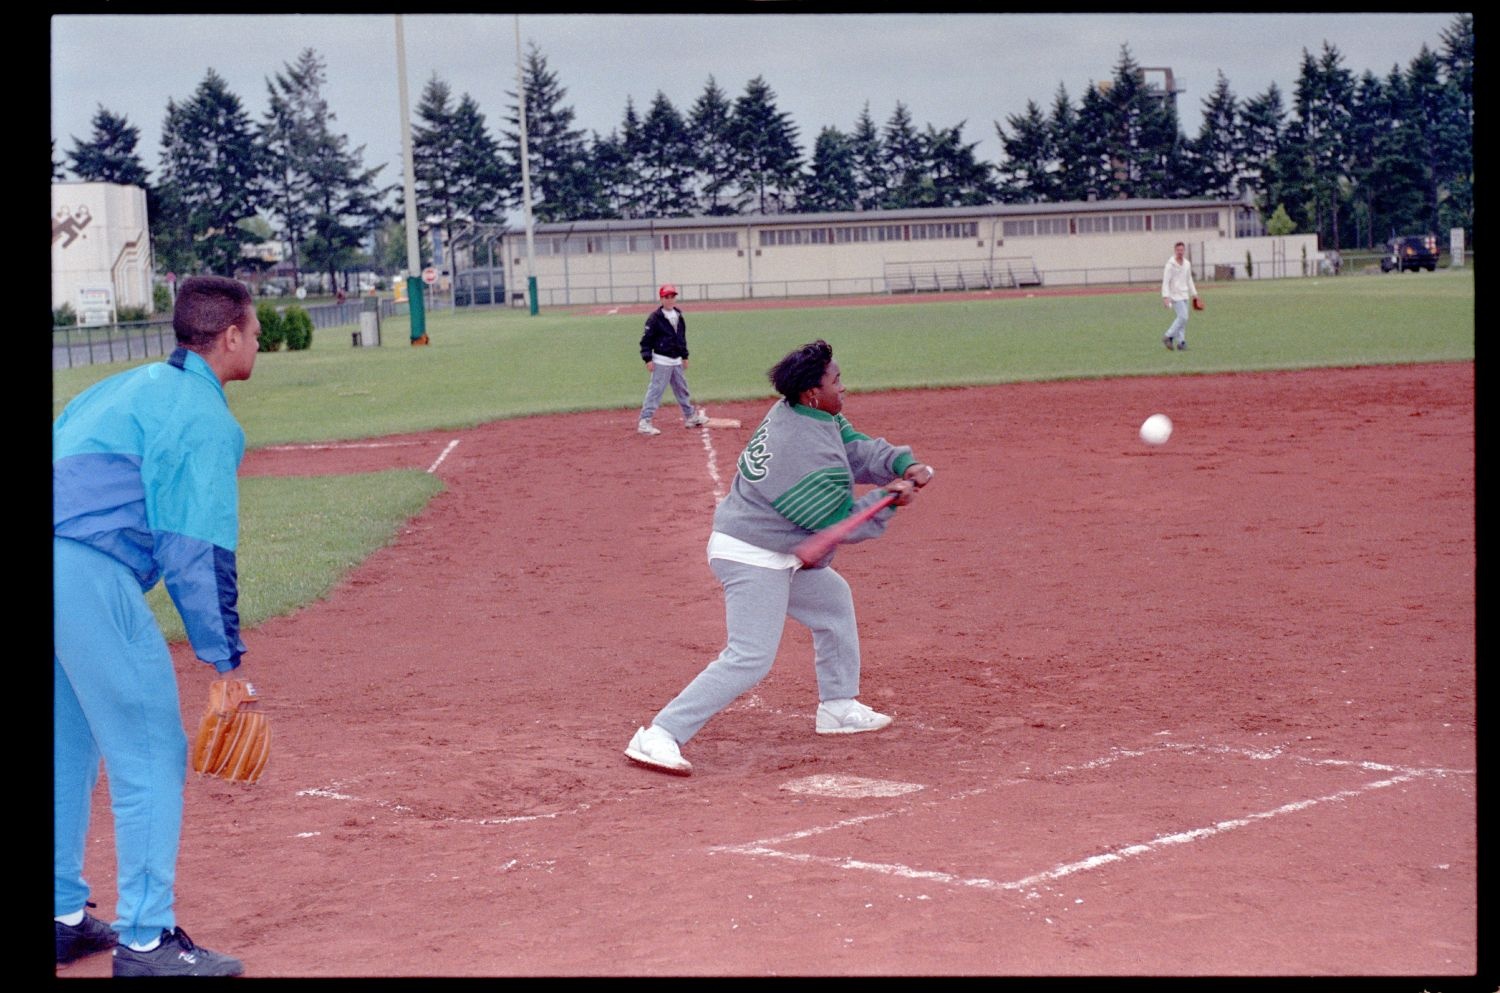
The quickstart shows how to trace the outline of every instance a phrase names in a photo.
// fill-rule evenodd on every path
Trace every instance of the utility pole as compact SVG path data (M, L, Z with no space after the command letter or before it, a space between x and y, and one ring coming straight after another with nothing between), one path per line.
M395 14L395 25L399 92L400 126L403 153L404 171L405 222L407 246L407 289L411 345L428 345L429 339L425 329L425 307L417 219L413 152L409 118L405 50L402 14Z
M535 316L538 312L537 286L534 261L534 223L532 209L529 173L529 162L525 83L522 64L519 19L518 13L515 17L515 30L519 129L525 227L527 255L527 284L530 315Z

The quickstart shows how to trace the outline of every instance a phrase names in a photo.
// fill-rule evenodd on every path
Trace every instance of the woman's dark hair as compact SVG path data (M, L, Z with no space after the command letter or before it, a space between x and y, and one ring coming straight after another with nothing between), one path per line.
M820 339L790 352L768 371L768 376L775 390L790 402L797 402L803 392L817 387L821 382L832 359L833 352L831 346L825 341Z
M252 306L252 299L245 285L230 278L215 276L195 276L185 279L178 288L173 311L173 326L177 342L190 350L201 352L211 350L218 337L231 325L243 322Z

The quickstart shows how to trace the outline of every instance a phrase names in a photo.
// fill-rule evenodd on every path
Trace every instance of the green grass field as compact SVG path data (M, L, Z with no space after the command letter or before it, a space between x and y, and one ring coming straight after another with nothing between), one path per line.
M1200 284L1208 310L1192 315L1187 353L1165 352L1159 338L1171 318L1152 286L1121 294L694 313L692 301L683 301L693 356L688 378L699 403L772 396L764 371L790 348L821 336L832 344L851 392L1057 379L1214 373L1320 367L1474 360L1474 274L1472 267L1457 271ZM633 409L646 386L637 348L646 307L603 317L506 309L428 315L429 347L411 348L405 319L384 322L381 348L351 348L349 328L320 330L308 352L262 354L252 380L228 386L231 408L246 430L248 446L364 438L417 430L466 427L513 416L594 409ZM248 479L242 493L241 612L246 627L320 597L442 487L425 473L384 473L332 483L302 480ZM54 372L54 417L80 390L125 366L113 365ZM177 617L157 590L154 602L166 626L180 633Z

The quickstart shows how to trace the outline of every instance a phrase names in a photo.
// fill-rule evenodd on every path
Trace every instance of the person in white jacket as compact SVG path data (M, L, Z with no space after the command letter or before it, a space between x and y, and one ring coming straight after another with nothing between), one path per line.
M1167 309L1175 311L1175 319L1163 336L1163 344L1169 350L1185 350L1187 346L1185 333L1190 311L1190 300L1195 300L1198 296L1190 265L1185 259L1185 243L1180 241L1174 245L1174 255L1165 263L1161 292L1164 305Z

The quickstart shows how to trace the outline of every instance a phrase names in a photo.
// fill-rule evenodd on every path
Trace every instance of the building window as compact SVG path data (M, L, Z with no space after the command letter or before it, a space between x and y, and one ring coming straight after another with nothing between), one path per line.
M1218 212L1196 212L1188 215L1187 220L1189 229L1216 229L1218 225Z
M1110 229L1110 220L1108 216L1102 217L1080 217L1076 219L1077 233L1081 235L1085 234L1108 233Z
M965 223L937 223L915 224L911 225L911 240L928 240L970 238L977 236L977 222Z
M1145 230L1145 216L1138 214L1111 216L1111 231L1116 232L1139 232Z
M1041 236L1064 236L1069 234L1069 226L1067 218L1044 218L1036 220L1036 235Z
M1155 214L1153 218L1153 228L1158 231L1177 230L1182 230L1186 228L1186 214L1180 212Z
M1032 220L1003 221L1003 233L1005 237L1032 236L1036 234L1036 221Z
M704 235L704 247L708 249L733 249L738 248L737 232L711 232Z

